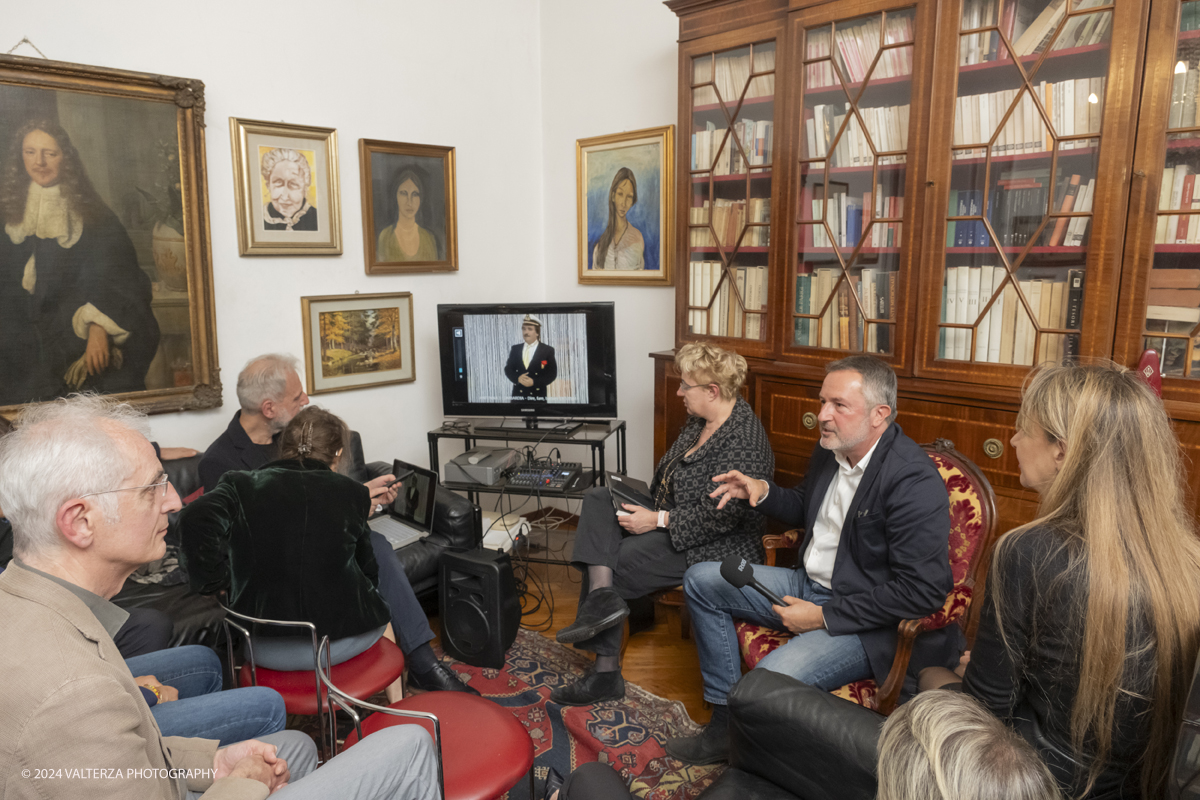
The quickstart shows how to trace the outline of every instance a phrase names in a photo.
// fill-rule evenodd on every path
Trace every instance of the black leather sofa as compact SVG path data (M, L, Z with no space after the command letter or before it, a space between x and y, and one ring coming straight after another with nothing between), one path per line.
M481 513L479 507L439 485L435 501L434 531L428 538L401 549L398 555L415 592L427 610L436 609L440 555L447 550L460 551L476 548L482 537ZM171 585L138 583L130 579L113 599L114 603L125 608L142 607L156 608L170 616L175 626L171 645L201 644L216 646L222 635L221 621L223 613L215 600L191 592L186 583ZM202 454L190 458L166 461L164 467L181 498L186 498L202 486L197 468ZM390 472L392 465L384 462L365 462L359 433L353 431L350 445L348 475L362 482ZM178 544L178 534L173 526L168 538L169 543Z
M874 800L876 793L876 743L885 718L880 714L780 674L757 668L744 676L729 695L731 747L730 768L700 797L704 800Z

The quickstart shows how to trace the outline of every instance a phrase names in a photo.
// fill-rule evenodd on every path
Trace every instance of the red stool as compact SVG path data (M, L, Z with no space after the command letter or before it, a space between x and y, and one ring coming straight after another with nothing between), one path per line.
M316 716L322 735L321 749L331 757L336 752L336 741L331 739L327 747L324 739L326 731L325 716L330 710L328 697L322 691L317 665L319 647L315 627L312 623L259 619L244 615L222 606L227 614L225 621L231 671L234 665L229 627L237 628L246 639L249 670L244 665L238 672L238 686L264 686L276 690L283 697L287 713ZM389 686L402 675L405 665L404 655L398 646L388 639L382 637L363 653L332 667L332 678L346 695L355 699L368 699ZM282 671L256 667L249 631L228 617L253 623L307 629L312 636L314 670Z
M430 733L437 749L441 797L445 800L488 800L499 797L518 783L525 774L529 775L530 798L533 794L533 775L534 747L527 730L509 710L481 697L461 692L430 692L405 698L383 708L350 696L337 687L326 670L321 668L317 673L333 702L351 715L356 727L346 738L344 745L347 749L365 736L387 727L402 724L420 724ZM354 707L375 711L362 722ZM321 641L321 653L327 652L328 637ZM331 715L331 739L336 741Z

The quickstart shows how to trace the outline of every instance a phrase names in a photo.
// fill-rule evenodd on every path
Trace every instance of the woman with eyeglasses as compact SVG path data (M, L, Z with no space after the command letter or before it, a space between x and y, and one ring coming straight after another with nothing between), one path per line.
M657 466L650 488L653 508L625 504L616 512L610 491L601 486L584 495L571 561L582 574L580 602L575 622L557 633L557 640L597 654L594 669L577 682L553 690L549 700L564 705L587 705L625 696L619 661L623 620L630 613L626 601L680 585L687 567L703 561L718 561L737 553L753 563L761 563L764 520L743 501L732 502L720 509L712 497L712 477L735 469L753 477L768 478L774 475L774 457L764 429L740 391L748 372L745 358L710 344L692 343L679 349L674 362L682 377L677 393L689 415L681 432Z

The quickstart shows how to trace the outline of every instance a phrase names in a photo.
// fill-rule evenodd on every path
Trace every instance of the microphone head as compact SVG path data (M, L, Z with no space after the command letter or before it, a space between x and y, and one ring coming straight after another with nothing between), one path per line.
M720 571L723 578L736 588L741 588L749 584L753 579L753 567L745 558L735 554L727 557L721 564Z

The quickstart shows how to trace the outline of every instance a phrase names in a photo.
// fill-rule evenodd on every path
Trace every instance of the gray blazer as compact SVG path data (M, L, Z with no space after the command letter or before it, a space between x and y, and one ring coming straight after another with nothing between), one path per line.
M269 794L265 784L245 778L210 779L217 741L163 736L113 641L85 603L64 587L12 563L0 576L0 672L4 677L3 700L0 704L0 796L8 800L70 800L185 799L189 789L213 800L261 800ZM169 771L197 771L206 777L172 778ZM141 776L128 777L129 770L143 770ZM95 770L113 770L99 776Z

